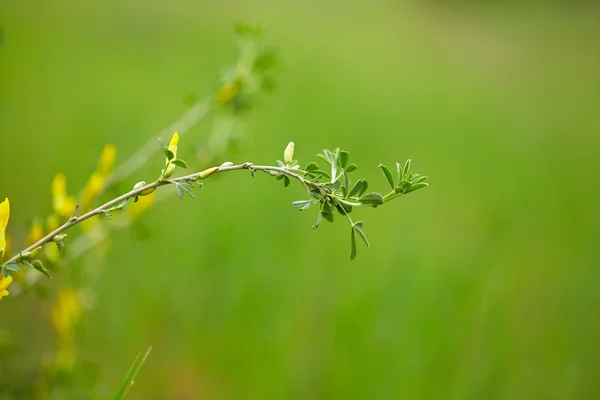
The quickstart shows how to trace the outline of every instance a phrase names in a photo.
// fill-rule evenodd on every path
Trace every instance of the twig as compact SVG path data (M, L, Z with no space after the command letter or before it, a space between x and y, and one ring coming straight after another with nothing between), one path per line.
M214 169L210 175L224 172L246 170L262 171L266 173L272 172L284 174L299 181L304 185L316 188L323 193L323 189L320 184L308 180L296 173L285 168L272 166L258 166L247 162L239 165L223 165L219 167L214 167L198 172L177 178L166 180L159 180L130 191L117 197L94 209L78 217L74 216L58 228L27 248L18 253L3 264L5 265L11 262L19 262L20 254L29 252L52 241L58 235L86 220L98 215L104 214L110 211L110 209L138 196L143 192L161 187L178 183L184 181L198 181L208 171Z

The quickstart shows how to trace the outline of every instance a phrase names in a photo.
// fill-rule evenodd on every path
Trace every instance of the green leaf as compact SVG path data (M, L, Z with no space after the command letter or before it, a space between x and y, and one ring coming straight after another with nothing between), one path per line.
M313 170L309 172L311 173L309 174L313 175L315 174L326 177L328 179L330 179L330 175L326 172L321 170Z
M166 157L169 161L173 159L175 157L174 155L163 142L159 137L158 139L159 143Z
M332 222L334 221L333 206L329 203L323 203L322 208L322 215L327 221Z
M327 163L331 165L331 161L330 160L325 154L329 154L327 153L323 154L317 154L317 158L318 157L322 159L327 162Z
M309 200L302 200L300 201L294 201L292 204L292 206L301 209L299 210L304 210L310 207L311 203L311 201Z
M356 244L355 234L355 230L353 227L351 230L351 246L350 259L353 260L355 259L357 251Z
M311 163L307 164L304 170L308 172L319 169L318 164L314 162L309 162Z
M20 270L19 263L14 261L13 261L6 264L5 264L4 268L10 271L17 272L21 271Z
M346 197L347 192L349 189L350 184L350 180L346 172L344 171L342 174L343 181L342 188L343 190L344 188L346 189L342 191L344 192L344 197Z
M134 383L141 369L144 365L151 351L152 347L150 346L140 361L141 353L137 356L130 368L123 382L113 397L113 400L120 400L125 399Z
M355 164L351 164L349 165L348 165L345 169L347 173L349 173L355 171L357 169L357 165Z
M378 193L373 192L368 194L367 194L359 198L358 201L364 204L375 206L383 204L383 197L382 195Z
M322 213L323 212L319 211L318 214L316 222L313 224L312 228L313 230L317 229L321 221Z
M49 272L44 266L41 260L34 260L32 264L33 268L40 272L50 279L52 279L52 278Z
M355 222L352 226L363 240L368 248L370 245L367 238L362 229L363 225L362 221Z
M110 212L123 209L127 204L129 200L130 199L127 199L118 204L104 210L103 209L103 213L110 213Z
M192 189L195 188L193 181L187 180L183 180L179 182L179 184Z
M309 191L310 195L319 199L321 198L321 193L319 189L312 187L311 187Z
M402 172L402 168L399 162L396 162L397 172L397 177L399 183L403 178Z
M357 196L361 196L365 193L368 188L368 182L364 179L362 179L363 183L363 185L360 191Z
M353 208L351 206L341 203L337 203L336 206L336 208L340 214L345 216L346 215L351 213Z
M187 168L187 164L182 160L180 159L176 159L171 161L173 164L182 168Z
M285 167L285 164L280 160L276 160L276 163L278 167L283 168Z
M386 179L392 190L395 188L394 181L392 174L387 166L384 165L380 163L378 167L382 170L383 174Z
M336 183L327 183L325 186L325 188L329 190L330 192L334 192L340 189L341 187L341 183L338 181L334 182Z
M195 199L196 197L192 190L189 187L189 182L188 185L184 185L182 182L178 182L180 183L177 183L178 193L181 199L182 198L183 200L183 192L187 193L191 198Z
M178 184L177 183L176 188L177 192L180 199L183 199L185 195L185 193L182 186Z
M342 195L343 198L347 198L348 190L346 185L342 185L341 187Z
M405 164L404 166L403 173L403 179L407 177L408 176L410 172L411 161L412 160L408 159Z
M340 167L345 169L348 164L349 158L349 153L346 151L343 150L339 152L339 156L338 160L339 160Z
M426 176L421 176L419 177L415 180L410 183L413 185L414 185L418 183L420 183L428 179L428 177Z
M3 277L6 278L10 275L9 274L6 268L2 267L1 270Z
M406 194L407 193L413 192L417 190L428 186L428 183L422 182L423 183L418 183L411 186L407 189L406 189L404 193Z
M284 187L286 187L290 185L290 179L286 174L283 179L284 179Z
M352 197L359 196L364 192L363 188L366 184L366 180L362 179L359 179L355 184L348 194L348 197Z

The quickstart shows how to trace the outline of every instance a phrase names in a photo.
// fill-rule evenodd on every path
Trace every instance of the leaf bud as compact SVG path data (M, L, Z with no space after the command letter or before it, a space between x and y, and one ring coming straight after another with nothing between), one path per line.
M136 183L133 188L133 190L137 190L141 188L146 185L146 182L145 181L141 181L137 183Z
M43 247L39 246L37 247L31 251L29 255L29 259L32 259L37 257L40 253Z
M219 167L212 167L203 171L198 174L199 179L203 179L207 178L219 170Z
M163 171L162 177L166 179L167 179L172 175L175 170L176 166L175 164L169 162L166 167Z
M57 234L59 235L55 235L52 240L55 242L59 242L64 240L67 236L67 234Z
M287 146L284 152L284 161L286 164L290 164L293 160L294 152L294 142L290 142Z

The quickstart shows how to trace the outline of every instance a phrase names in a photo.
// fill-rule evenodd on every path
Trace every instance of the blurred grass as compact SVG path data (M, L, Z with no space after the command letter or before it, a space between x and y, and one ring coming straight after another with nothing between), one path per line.
M600 221L597 195L600 93L597 13L589 9L498 8L358 2L293 4L224 2L211 4L179 0L167 4L140 2L13 2L0 4L0 20L6 37L0 51L0 194L12 198L11 233L23 241L28 217L49 213L49 185L56 171L67 172L71 192L82 188L104 143L116 143L121 161L185 110L182 99L187 92L209 93L219 70L236 56L230 27L237 18L255 19L267 28L269 41L280 47L286 64L280 89L247 118L248 139L237 161L272 162L293 139L301 162L311 160L321 148L340 146L350 151L363 176L378 180L377 164L413 159L414 169L431 177L431 187L379 210L359 210L373 246L349 263L346 224L326 225L310 232L314 214L295 212L288 204L302 196L302 188L284 189L267 178L232 174L208 181L197 201L173 200L159 205L142 220L152 235L143 240L133 232L117 232L110 254L98 264L104 271L97 286L97 306L85 317L80 338L82 357L100 361L107 383L117 387L134 355L151 343L155 349L132 392L132 398L588 398L597 392L599 319L596 315ZM0 324L16 336L20 352L1 362L17 371L34 371L49 342L48 306L33 299L2 303L11 312ZM201 124L196 131L205 136L209 124Z

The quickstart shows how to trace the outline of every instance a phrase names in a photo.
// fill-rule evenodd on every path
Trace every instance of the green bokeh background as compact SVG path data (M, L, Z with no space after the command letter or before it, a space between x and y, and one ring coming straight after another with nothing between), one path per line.
M415 399L546 399L591 398L600 390L599 246L600 112L600 14L596 8L564 2L561 6L452 4L440 2L288 2L104 1L100 2L4 0L0 5L3 40L0 50L0 196L12 199L10 232L17 244L25 241L31 217L50 213L50 183L56 171L66 172L72 193L82 189L105 142L117 145L121 162L185 111L185 94L209 95L220 70L237 56L231 26L239 18L256 21L267 29L267 40L280 48L285 67L278 91L263 99L244 121L247 137L232 161L275 162L290 139L296 142L296 157L304 164L325 146L348 149L361 174L386 189L377 165L412 158L414 171L430 176L431 187L378 209L357 210L372 244L349 262L349 229L346 223L326 224L311 232L315 212L298 213L289 204L305 194L298 184L286 189L265 175L232 174L208 181L196 201L172 199L156 206L142 219L145 235L130 231L116 233L109 253L100 262L95 305L82 320L78 343L81 358L99 362L107 389L116 388L136 353L152 343L154 349L130 398L235 399ZM2 356L2 373L22 387L34 380L43 356L55 348L49 313L52 301L17 295L0 302L0 327L18 349ZM127 185L153 178L162 161L157 155L156 167L131 178ZM192 131L198 139L208 134L211 122L203 122ZM55 289L61 276L47 285Z

